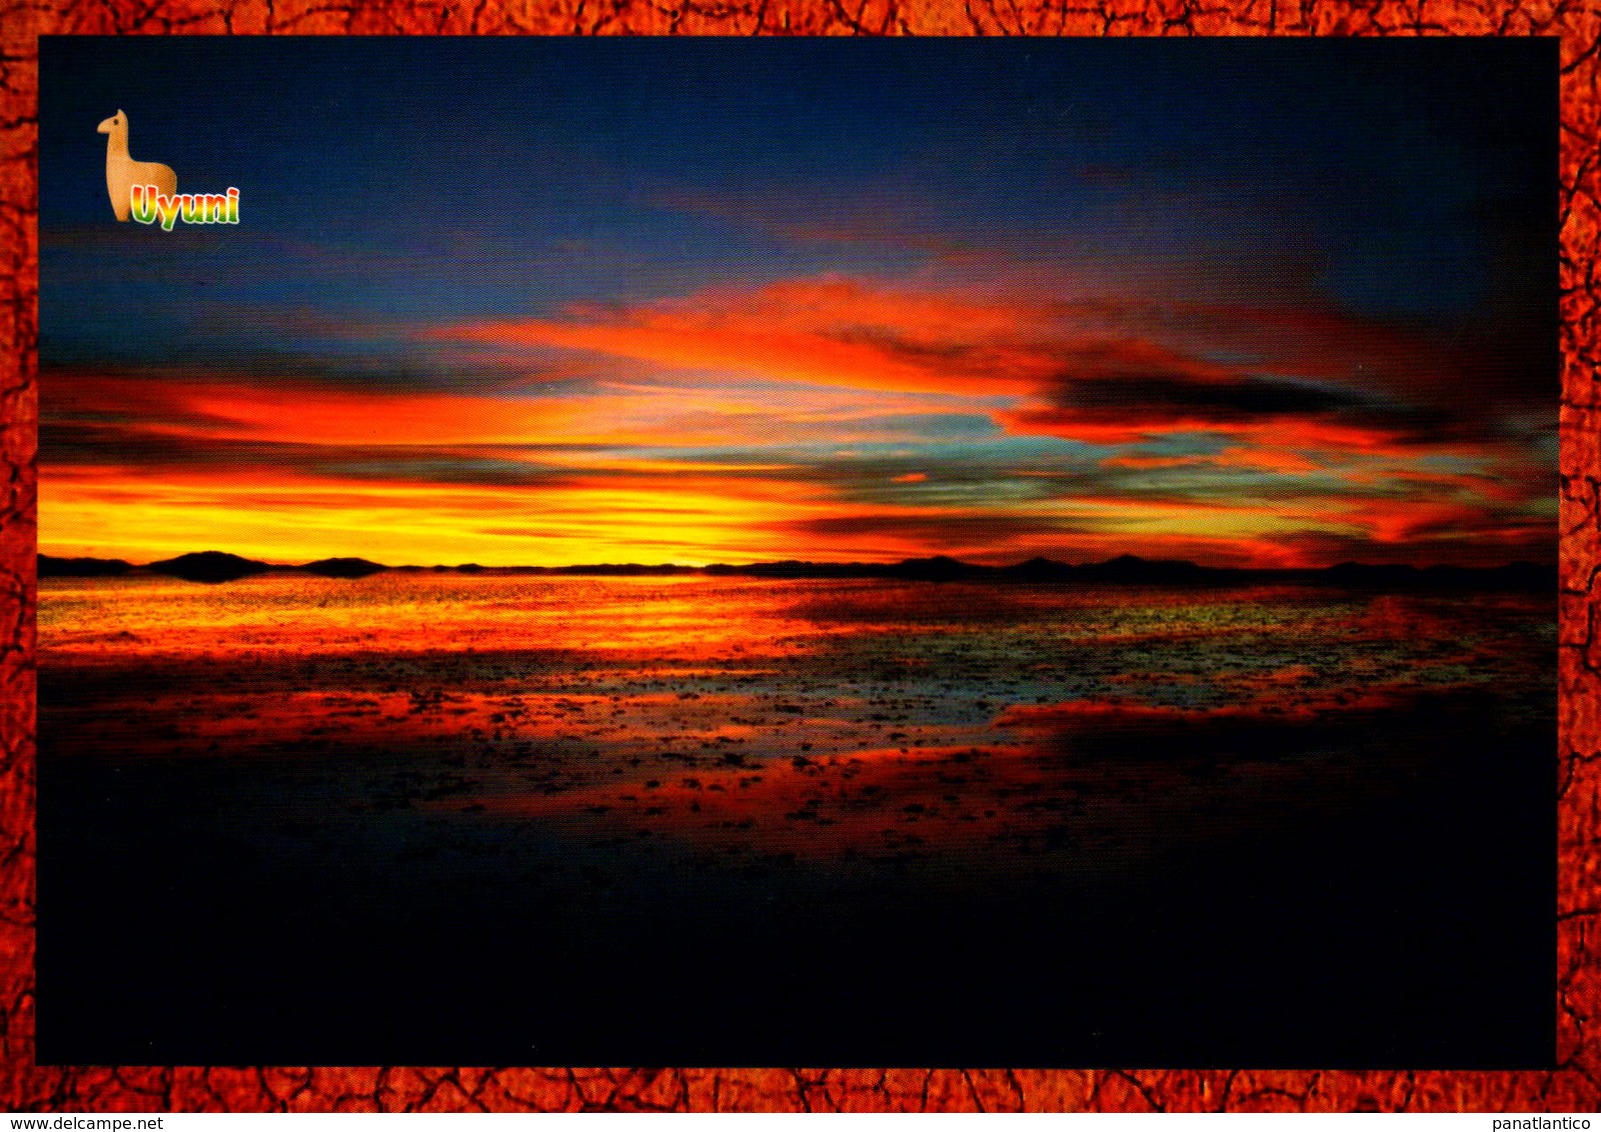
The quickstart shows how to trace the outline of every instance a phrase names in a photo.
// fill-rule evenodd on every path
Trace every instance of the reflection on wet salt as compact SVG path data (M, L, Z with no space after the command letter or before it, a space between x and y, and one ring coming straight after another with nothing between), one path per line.
M1550 611L1536 598L1473 595L1370 595L1283 587L1217 592L850 581L541 578L389 573L355 581L271 574L216 588L141 578L46 582L41 588L42 742L52 758L291 760L342 822L396 809L481 829L534 828L578 844L655 844L713 869L764 858L842 862L1043 858L1060 867L1109 867L1245 826L1258 832L1312 808L1383 793L1411 760L1439 746L1414 742L1442 697L1469 695L1479 725L1509 727L1549 710Z
M407 654L484 649L654 653L666 650L675 655L782 655L792 646L785 638L815 631L808 622L788 617L772 600L770 583L719 583L715 602L707 603L694 578L594 579L388 573L361 579L330 579L271 573L218 586L145 578L46 581L40 605L41 647L82 659L132 651L171 657L212 653L378 651Z

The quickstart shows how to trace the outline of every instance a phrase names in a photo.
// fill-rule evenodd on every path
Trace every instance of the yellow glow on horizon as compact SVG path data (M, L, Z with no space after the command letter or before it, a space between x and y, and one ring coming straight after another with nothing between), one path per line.
M831 498L796 493L791 485L751 478L729 479L680 473L616 482L601 478L545 488L524 488L291 479L186 477L54 480L41 485L41 551L62 556L120 557L140 564L195 550L216 549L277 563L296 564L325 557L355 555L390 564L560 565L608 562L673 562L689 565L780 559L806 553L786 526L852 511Z
M799 558L817 561L889 561L941 553L995 565L1042 553L1084 562L1126 552L1152 557L1194 557L1202 561L1294 565L1298 556L1278 539L1305 533L1401 542L1414 529L1457 517L1464 507L1453 503L1392 504L1327 497L1303 497L1293 509L1265 502L1211 503L1085 496L1045 501L1014 501L997 510L852 501L823 486L692 461L617 463L617 472L578 464L545 483L495 485L317 478L307 475L175 473L133 476L120 469L79 467L45 479L40 486L40 549L53 555L121 558L140 564L196 550L217 549L276 563L297 564L325 557L360 556L390 565L554 566L605 563L733 564Z

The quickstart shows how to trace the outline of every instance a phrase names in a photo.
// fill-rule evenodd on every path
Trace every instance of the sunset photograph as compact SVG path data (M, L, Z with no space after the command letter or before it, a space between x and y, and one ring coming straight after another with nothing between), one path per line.
M1554 1059L1557 454L1557 54L1554 40L785 40L79 37L39 43L39 1060L57 1064L1542 1068Z

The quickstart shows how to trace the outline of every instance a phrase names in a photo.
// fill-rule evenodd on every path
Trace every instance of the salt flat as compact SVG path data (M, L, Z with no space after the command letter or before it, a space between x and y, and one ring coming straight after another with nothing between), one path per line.
M41 1051L66 1061L777 1064L1525 1064L1549 1044L1550 756L1554 749L1554 621L1548 600L1526 595L1350 592L1296 587L1185 590L852 580L616 579L384 574L355 580L268 575L213 587L149 578L54 580L41 586Z

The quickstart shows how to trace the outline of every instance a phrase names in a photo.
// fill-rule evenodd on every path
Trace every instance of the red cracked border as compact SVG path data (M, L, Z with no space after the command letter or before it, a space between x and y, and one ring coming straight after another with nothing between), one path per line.
M0 1103L13 1111L520 1110L1308 1110L1586 1111L1601 1108L1601 942L1601 579L1601 141L1601 9L1588 0L661 0L189 0L0 0L0 322L0 471L6 483L0 506ZM34 742L37 268L37 36L43 34L408 34L1487 35L1561 37L1561 257L1562 351L1560 718L1557 1070L1516 1072L1342 1071L616 1069L39 1067L34 1064Z

